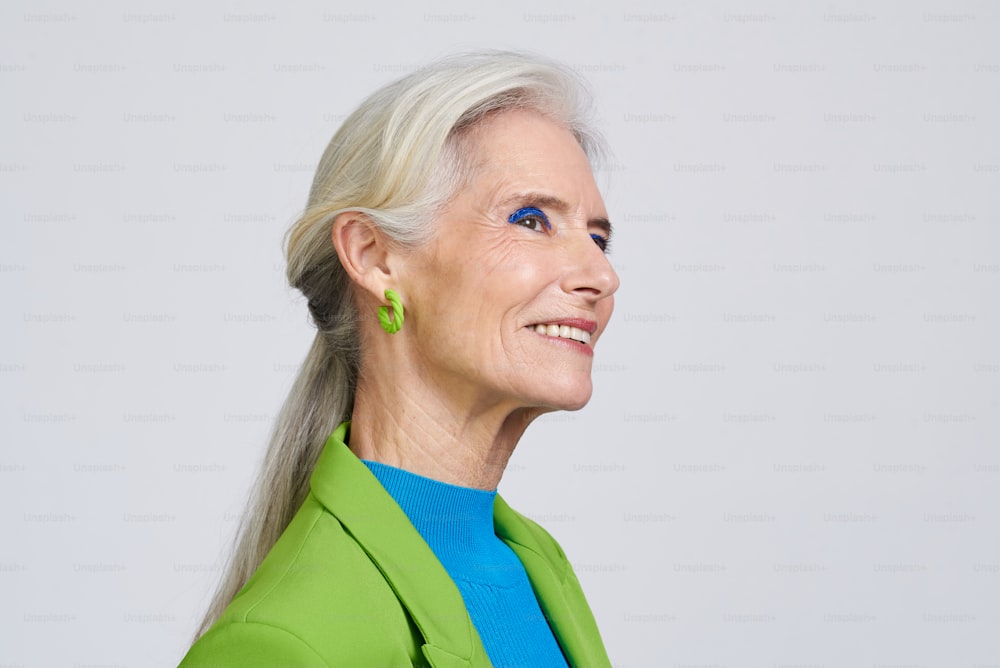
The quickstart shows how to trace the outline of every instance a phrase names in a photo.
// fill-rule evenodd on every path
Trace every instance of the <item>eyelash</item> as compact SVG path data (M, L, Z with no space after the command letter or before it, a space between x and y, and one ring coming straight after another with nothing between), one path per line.
M518 224L535 231L541 231L537 227L533 228L526 224L525 221L537 221L546 229L551 229L551 225L546 215L539 209L535 207L524 207L516 211L509 216L508 222L512 224ZM590 236L603 253L607 254L610 249L610 240L593 232Z

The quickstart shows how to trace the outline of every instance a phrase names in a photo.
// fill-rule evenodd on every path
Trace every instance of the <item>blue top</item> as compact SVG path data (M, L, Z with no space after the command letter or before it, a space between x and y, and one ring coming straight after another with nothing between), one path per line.
M455 582L492 664L497 668L567 666L566 660L540 608L524 568L517 556L493 531L493 506L496 492L458 486L438 481L378 462L362 460L399 505Z

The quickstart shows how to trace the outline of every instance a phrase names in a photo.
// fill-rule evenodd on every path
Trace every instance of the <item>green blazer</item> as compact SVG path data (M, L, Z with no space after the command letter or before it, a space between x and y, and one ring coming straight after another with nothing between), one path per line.
M311 475L309 495L266 558L211 628L192 646L180 664L181 668L210 667L368 667L431 666L437 668L487 667L491 665L456 585L396 502L346 443L350 421L342 423L329 438ZM511 547L523 564L540 605L571 667L611 667L596 624L567 557L554 539L537 524L516 512L497 494L494 509L495 534Z

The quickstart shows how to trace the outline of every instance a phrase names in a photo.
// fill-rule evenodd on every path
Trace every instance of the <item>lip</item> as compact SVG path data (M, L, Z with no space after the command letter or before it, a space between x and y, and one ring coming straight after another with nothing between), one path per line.
M598 323L594 321L580 318L566 318L562 319L558 319L539 321L535 323L528 325L528 327L534 327L540 324L545 325L553 324L558 325L563 325L577 328L587 332L592 335L595 333L598 327Z
M570 339L566 339L558 337L552 337L545 334L541 334L531 329L531 333L542 338L551 344L565 347L593 358L594 354L593 348L589 345ZM548 324L558 324L553 322Z
M583 343L570 339L566 339L559 337L552 337L545 334L538 333L534 328L538 325L563 325L577 328L587 332L592 335L596 332L598 326L595 321L579 318L565 318L542 321L525 327L535 335L541 337L545 340L554 345L559 345L591 357L595 356L592 345Z

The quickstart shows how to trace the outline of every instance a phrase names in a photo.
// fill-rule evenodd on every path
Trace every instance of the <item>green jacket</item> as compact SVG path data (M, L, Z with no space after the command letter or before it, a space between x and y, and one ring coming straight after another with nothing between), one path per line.
M440 668L486 667L491 665L456 585L396 502L345 443L350 423L345 421L330 436L310 478L310 493L266 558L212 627L192 646L180 664L181 668L310 666L331 668L335 666L364 667L429 666ZM516 553L525 568L540 605L571 667L607 667L611 666L594 619L571 566L557 542L537 524L516 512L497 494L494 509L495 533Z

